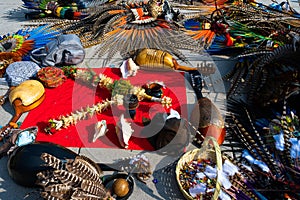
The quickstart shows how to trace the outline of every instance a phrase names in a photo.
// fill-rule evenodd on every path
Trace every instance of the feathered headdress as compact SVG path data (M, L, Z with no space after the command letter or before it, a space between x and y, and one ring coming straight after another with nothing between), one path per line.
M5 72L6 67L10 64L17 61L25 60L29 60L29 54L33 49L41 47L47 44L53 38L60 34L59 32L45 26L41 26L34 29L21 29L15 33L5 35L0 37L0 76L2 76Z
M96 8L91 15L77 22L68 22L68 21L53 23L55 24L49 25L58 29L65 33L74 33L80 36L84 46L87 47L96 46L96 56L103 58L107 61L113 58L118 52L122 56L126 55L130 52L146 48L158 49L163 50L184 59L186 57L181 53L180 49L185 49L200 52L203 48L195 43L193 39L189 36L184 34L181 30L178 24L166 17L166 13L172 13L174 18L179 14L175 12L168 6L164 6L167 4L167 0L160 2L154 1L150 1L145 4L141 2L116 4L107 4Z
M61 33L57 31L52 29L50 29L45 26L41 26L33 29L21 29L15 33L10 35L10 34L5 35L1 37L0 38L0 54L4 55L8 53L13 53L14 56L23 58L25 56L33 49L41 47L45 45L51 40Z
M235 3L217 7L215 9L210 15L204 14L193 17L189 17L183 20L184 26L187 30L186 33L191 36L197 41L205 45L209 53L213 53L226 52L223 50L231 50L226 53L237 52L232 49L236 50L245 51L245 54L259 52L263 50L270 50L287 43L292 43L294 39L291 35L291 31L299 35L299 15L294 15L263 5L255 5L248 3L235 2Z

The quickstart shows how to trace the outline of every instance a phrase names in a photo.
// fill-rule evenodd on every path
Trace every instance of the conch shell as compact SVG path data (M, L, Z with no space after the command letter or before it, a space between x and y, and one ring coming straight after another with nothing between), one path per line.
M128 142L130 138L134 131L131 127L131 124L126 121L124 117L124 115L123 113L120 117L120 119L117 124L116 127L116 132L120 145L124 148L128 148Z
M99 138L103 136L108 132L106 120L102 120L98 122L95 125L95 131L94 133L92 142L94 142Z

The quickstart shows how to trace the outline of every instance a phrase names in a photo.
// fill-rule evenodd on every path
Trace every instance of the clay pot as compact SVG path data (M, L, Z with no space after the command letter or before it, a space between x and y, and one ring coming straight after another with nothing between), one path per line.
M8 166L8 170L9 174L13 180L18 184L27 187L32 187L36 186L37 177L36 176L37 173L42 171L51 169L51 167L45 166L44 161L40 158L42 153L49 153L60 159L74 159L77 155L76 153L62 146L51 143L42 142L35 143L26 145L19 147L13 152L9 158L7 166Z
M215 138L220 146L223 142L224 142L226 134L225 128L223 127L219 127L215 125L210 125L204 128L199 128L199 131L204 134L205 138L206 137L210 136Z
M211 100L205 97L198 99L198 103L194 108L191 115L191 124L198 129L198 130L204 137L209 136L210 136L214 137L217 141L220 146L224 141L226 134L224 123L225 125L225 123L220 111ZM196 138L199 140L203 140L201 136L196 134Z

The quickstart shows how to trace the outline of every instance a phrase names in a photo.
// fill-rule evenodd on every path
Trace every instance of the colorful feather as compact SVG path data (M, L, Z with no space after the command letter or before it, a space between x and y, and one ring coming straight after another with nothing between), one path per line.
M62 6L72 6L76 5L77 8L78 6L78 9L84 9L91 6L95 5L96 1L94 0L69 0L65 1L61 0L22 0L23 2L23 7L30 9L42 10L46 10L48 5L50 2L54 2Z
M69 1L53 0L23 0L23 7L24 7L30 10L26 13L26 17L28 18L35 19L47 17L56 17L66 19L81 19L89 15L81 10L85 9L90 6L88 2L89 1L73 0Z
M42 26L32 29L21 29L15 33L13 34L8 34L1 37L0 44L1 53L0 54L6 54L4 55L11 53L14 57L18 57L22 59L23 60L29 60L29 53L34 49L39 48L46 45L49 42L58 35L60 34L59 32L51 29L46 28L46 26Z

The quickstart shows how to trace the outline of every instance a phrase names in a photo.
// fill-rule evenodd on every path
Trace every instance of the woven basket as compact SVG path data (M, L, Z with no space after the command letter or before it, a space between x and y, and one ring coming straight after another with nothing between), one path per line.
M180 170L188 163L196 159L209 159L215 162L218 172L222 172L222 160L221 151L219 146L215 138L211 137L206 137L201 148L186 152L179 160L176 167L175 171L176 175L176 179L180 190L186 199L191 200L195 199L185 190L184 190L180 182ZM217 176L217 180L213 197L211 198L214 200L218 199L219 194L221 189L221 185L220 183L219 176Z

